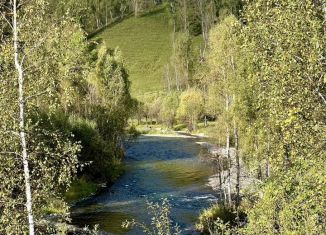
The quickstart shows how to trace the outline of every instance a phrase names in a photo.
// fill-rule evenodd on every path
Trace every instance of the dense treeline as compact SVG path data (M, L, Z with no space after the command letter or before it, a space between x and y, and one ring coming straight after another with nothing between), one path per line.
M34 226L38 234L49 229L47 223L42 223L42 219L46 219L46 213L56 212L56 221L66 221L68 207L62 196L76 176L98 181L113 181L120 173L123 154L122 145L126 124L134 102L130 97L128 76L119 51L109 49L97 42L86 42L85 33L70 15L57 16L47 1L11 1L1 0L0 5L1 14L0 75L0 108L2 112L0 119L0 160L1 164L0 171L1 184L0 189L0 234L22 234L29 230L32 235Z
M163 3L159 0L67 0L49 0L50 4L50 8L56 15L61 16L67 14L72 17L80 23L84 30L88 32L92 32L100 28L117 19L121 19L132 14L136 17L154 7L154 6Z
M149 119L153 122L166 124L170 128L179 122L187 125L189 130L194 130L198 119L214 119L217 113L209 112L217 107L209 104L212 100L207 96L206 106L204 103L205 97L203 91L207 88L201 89L194 89L194 91L187 91L187 88L196 87L204 75L203 65L207 59L207 53L209 45L209 33L212 27L224 17L233 13L238 16L243 4L238 0L229 1L219 0L191 1L177 0L165 1L166 9L169 13L170 22L173 26L172 39L173 44L170 61L165 67L165 71L163 77L163 81L166 88L164 92L144 94L139 105L139 109L133 116L140 121L145 118L147 124ZM192 115L185 114L186 110L192 110L192 105L195 105L195 111ZM190 96L186 93L192 93L195 97ZM189 96L189 103L186 102Z
M230 146L230 135L234 135L235 148L239 144L240 150L236 153L241 155L251 171L255 171L258 178L262 183L255 193L262 195L244 195L244 209L248 214L249 225L242 231L248 234L297 233L320 234L325 228L325 205L322 198L325 193L324 182L325 167L318 164L325 159L325 121L325 89L323 57L325 51L323 26L324 22L323 7L308 0L304 4L286 1L279 4L273 1L257 1L246 5L244 13L245 24L241 24L235 17L230 16L225 18L211 31L210 44L207 67L208 71L201 85L208 88L208 96L216 93L214 106L219 107L218 118L219 126L224 126L225 146Z
M192 17L200 12L199 7L191 12L191 1L172 1L171 6L177 6L173 13L177 12L176 23L176 36L172 61L164 78L166 83L167 93L163 96L157 95L154 102L145 102L142 110L143 116L153 118L171 127L177 123L187 123L189 130L195 129L197 122L205 116L215 118L217 123L215 129L218 134L218 144L226 149L227 175L222 189L225 193L225 205L240 214L247 213L247 219L241 222L239 217L234 219L238 222L231 221L232 225L245 227L240 229L228 228L233 233L258 234L322 234L325 230L325 165L320 163L325 161L326 153L325 138L326 134L325 111L326 100L325 65L325 1L302 1L258 1L246 1L244 5L234 5L218 10L215 4L212 16L204 19L211 19L207 32L202 30L207 22L202 22L199 15ZM260 183L251 193L242 192L239 177L236 184L232 185L230 174L231 164L239 164L240 158ZM213 221L209 220L204 226L211 226L210 234L218 234L228 227L219 220ZM203 43L198 54L191 42L197 34L202 34ZM231 146L235 149L235 161L231 161ZM237 10L244 7L242 13ZM153 100L153 96L149 96L148 100ZM205 14L211 11L206 8Z

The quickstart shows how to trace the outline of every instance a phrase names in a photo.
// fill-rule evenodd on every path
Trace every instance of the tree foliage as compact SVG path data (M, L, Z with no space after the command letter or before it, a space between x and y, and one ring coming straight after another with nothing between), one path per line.
M202 93L200 90L192 88L183 92L180 96L180 104L177 111L177 117L182 120L185 120L188 125L188 129L191 130L195 130L198 119L200 116L203 110L203 106L204 102L203 98Z
M68 48L73 45L73 41L65 40L59 37L60 31L72 23L67 19L56 25L46 25L46 6L43 1L37 1L32 4L27 2L19 9L18 16L19 54L24 72L24 95L25 111L24 115L26 122L24 131L26 134L28 158L33 205L34 216L37 222L41 219L43 211L50 199L61 198L61 191L67 188L76 172L77 162L77 155L80 150L79 144L73 140L71 133L58 129L52 119L60 105L57 91L60 87L62 80L66 78L64 71L73 69L72 65L59 63L64 59L64 54L56 53L57 45L64 45ZM13 54L14 52L11 37L12 33L8 30L9 35L2 42L0 48L1 57L0 62L1 71L0 100L0 108L3 112L0 121L0 131L1 135L0 156L1 165L0 174L2 182L0 192L0 233L9 234L21 234L27 230L25 202L26 204L25 190L26 186L22 171L22 147L17 133L21 132L18 104L19 95L17 91L18 82L16 78L18 74L14 68ZM48 60L48 55L52 55L52 60ZM62 201L63 206L67 211L67 207ZM29 34L32 30L36 34ZM7 9L12 5L7 4ZM6 18L8 24L11 22ZM71 59L68 55L67 60ZM63 213L62 218L66 217Z
M103 48L94 47L95 43L86 42L85 33L77 23L67 15L59 16L55 14L46 1L19 1L18 10L19 59L24 70L24 99L26 124L24 130L26 134L28 158L34 216L37 233L46 232L48 226L42 222L54 201L63 208L56 208L61 214L56 216L57 221L66 221L68 214L68 207L63 198L63 194L69 187L71 182L76 176L85 175L93 179L110 181L116 178L123 154L121 146L132 102L129 92L129 80L119 52ZM0 74L0 108L2 112L0 119L0 177L2 181L0 188L0 234L24 234L27 230L26 198L24 193L26 185L24 180L20 141L17 133L21 132L18 104L18 84L14 61L13 37L10 8L12 3L8 1L0 1L1 15Z
M325 182L322 176L325 172L325 167L319 163L325 158L325 101L325 41L324 24L325 15L323 1L307 1L303 3L295 1L258 1L246 1L242 23L233 16L223 16L220 21L211 31L207 59L197 81L205 92L206 110L212 115L218 115L218 129L229 128L234 125L239 129L241 155L247 166L263 183L258 193L261 197L256 197L247 209L249 222L247 228L238 232L249 234L286 234L290 233L303 234L320 234L324 230L325 204L323 199ZM225 129L222 133L228 133Z

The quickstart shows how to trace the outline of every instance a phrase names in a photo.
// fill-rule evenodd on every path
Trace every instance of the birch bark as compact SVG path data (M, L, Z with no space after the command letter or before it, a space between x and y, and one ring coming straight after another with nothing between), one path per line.
M32 194L30 180L30 172L29 167L27 145L25 127L26 127L25 122L25 109L24 86L24 79L23 68L19 58L20 49L19 48L18 24L17 21L18 16L17 13L17 0L13 0L13 35L14 39L13 41L14 53L15 67L18 73L18 93L19 115L19 133L21 145L21 151L23 164L25 184L26 203L26 207L29 226L29 235L35 235L34 228L34 221L32 207Z

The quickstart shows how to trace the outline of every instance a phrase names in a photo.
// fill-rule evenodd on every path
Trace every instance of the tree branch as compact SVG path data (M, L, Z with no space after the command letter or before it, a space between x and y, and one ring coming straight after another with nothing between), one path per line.
M318 95L323 101L326 106L326 99L322 93L320 92L319 87L319 83L318 83L316 88L315 91ZM313 79L309 76L308 75L308 79L313 83L314 83Z
M19 136L19 132L14 131L10 130L3 130L5 131L0 131L0 133L3 132L5 134L12 134L16 136Z
M2 11L1 14L2 18L6 21L12 30L13 30L13 27L9 20L7 19L3 13Z
M21 156L19 153L15 152L9 152L3 151L5 152L0 152L0 154L5 154L8 155L6 154L14 155Z
M322 93L318 90L320 89L317 89L316 91L323 101L326 106L326 100Z
M33 63L29 66L23 69L23 72L25 72L32 68L36 68L42 63L39 62L37 63Z
M46 40L47 39L49 38L50 34L47 35L40 40L39 43L35 44L27 53L24 53L23 57L20 64L23 65L24 61L28 55L32 53L32 52L40 47Z
M48 90L45 90L45 91L37 93L38 94L31 95L25 98L25 103L26 101L31 99L42 95L48 93Z

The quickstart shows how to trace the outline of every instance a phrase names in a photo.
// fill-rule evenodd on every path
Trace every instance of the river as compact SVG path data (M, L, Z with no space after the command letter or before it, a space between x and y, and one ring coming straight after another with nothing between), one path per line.
M201 147L196 143L196 139L187 138L153 137L142 136L127 149L125 162L126 164L126 173L110 187L100 194L92 197L79 203L72 208L72 223L81 227L99 225L101 230L105 231L111 234L125 234L136 235L144 234L136 229L127 231L121 228L122 221L134 219L145 223L149 221L146 202L158 202L163 198L167 198L171 205L171 218L176 223L185 231L181 234L196 234L193 229L199 212L218 200L211 188L206 185L209 177L214 173L212 167L206 163L200 160Z

